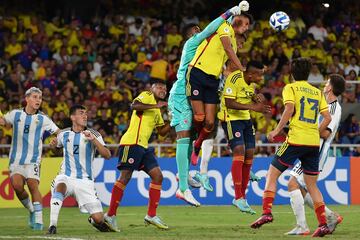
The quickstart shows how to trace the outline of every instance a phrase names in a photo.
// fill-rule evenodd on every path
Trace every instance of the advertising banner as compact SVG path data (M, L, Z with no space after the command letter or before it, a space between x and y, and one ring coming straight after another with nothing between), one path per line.
M319 177L318 185L322 193L327 204L360 204L360 192L359 188L355 186L356 172L360 172L360 159L344 157L336 158L330 157L327 162L324 170ZM192 189L193 195L201 204L208 205L227 205L231 204L234 194L231 173L231 158L227 157L223 158L213 158L209 163L209 172L210 182L214 188L214 192L208 192L203 189ZM120 174L116 168L117 162L117 158L113 158L109 160L104 160L101 158L96 158L94 164L94 176L96 176L96 187L99 198L105 206L109 205L113 184ZM134 172L131 180L125 190L121 206L136 206L147 205L148 201L148 193L150 178L143 172ZM174 158L160 158L158 161L163 173L164 179L160 205L180 205L185 203L175 198L175 193L178 187L178 183L176 177L176 163ZM272 158L263 157L255 158L252 169L254 173L263 178L258 182L250 182L247 192L247 197L249 204L256 205L261 205L266 173ZM7 159L0 159L0 208L20 207L22 206L10 184ZM48 206L50 197L50 185L59 170L62 158L47 158L42 161L40 190L44 198L43 200L44 206ZM287 184L290 176L288 169L279 179L277 192L274 204L289 204L289 199L287 189ZM65 202L65 206L72 206L76 205L73 199L69 199ZM198 168L191 167L190 174L193 176Z

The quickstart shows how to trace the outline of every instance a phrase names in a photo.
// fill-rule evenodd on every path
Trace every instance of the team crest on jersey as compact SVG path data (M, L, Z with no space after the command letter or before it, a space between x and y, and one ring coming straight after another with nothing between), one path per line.
M193 95L197 96L198 94L199 96L199 91L197 90L193 90Z
M226 91L227 94L231 94L232 93L232 89L231 88L227 88Z
M229 31L230 31L228 27L225 27L224 30L224 32L229 33Z
M241 133L239 132L235 132L235 137L239 138L241 135Z
M129 164L133 164L134 163L134 159L133 158L129 158L128 161Z

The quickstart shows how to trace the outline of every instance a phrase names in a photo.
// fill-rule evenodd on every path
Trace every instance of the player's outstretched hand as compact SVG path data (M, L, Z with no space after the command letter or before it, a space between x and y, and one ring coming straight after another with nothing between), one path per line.
M269 141L270 142L274 142L274 138L279 134L274 130L270 132L267 137Z
M158 109L159 108L166 107L168 105L167 102L161 101L160 100L157 104Z
M241 13L240 7L239 6L235 6L230 9L230 13L234 16L235 15L240 15Z
M53 148L57 146L57 137L54 137L50 142L49 144L51 148L52 147Z
M87 139L91 141L92 141L96 138L95 137L90 131L86 130L84 131L83 132L83 133L86 138Z
M248 11L249 9L249 3L245 0L244 0L240 2L239 6L241 11Z
M262 103L263 102L266 100L264 95L261 93L257 94L255 96L255 101L258 102Z
M262 103L258 102L256 103L255 103L252 110L256 112L267 113L271 112L271 107L270 105L266 105Z

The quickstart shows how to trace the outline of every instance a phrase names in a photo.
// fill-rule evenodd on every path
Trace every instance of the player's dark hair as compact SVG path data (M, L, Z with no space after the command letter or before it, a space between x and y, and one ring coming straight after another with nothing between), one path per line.
M291 73L295 81L307 80L312 66L311 60L308 58L296 58L298 59L294 59L291 63Z
M196 27L197 25L198 24L191 23L189 24L187 24L184 28L182 33L184 38L187 39L190 32L192 28Z
M345 90L345 81L344 77L338 74L331 74L330 76L329 74L330 82L331 87L332 85L332 90L335 96L338 96L342 94Z
M82 105L78 104L74 105L70 108L70 116L75 114L76 112L76 110L86 110L86 107Z
M250 25L253 24L254 20L253 16L249 13L245 12L241 12L240 16L244 16L249 19L249 23Z
M243 34L236 34L236 37L239 38L243 38L245 43L247 40L247 34L245 33L241 33Z
M257 61L250 61L247 63L246 70L247 72L250 68L263 69L264 67L264 66L261 62Z
M162 84L166 85L166 82L164 80L156 78L151 78L150 81L151 85L158 84Z

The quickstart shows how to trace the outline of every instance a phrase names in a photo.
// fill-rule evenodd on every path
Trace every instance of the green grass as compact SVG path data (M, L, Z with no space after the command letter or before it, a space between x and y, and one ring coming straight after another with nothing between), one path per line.
M204 239L287 239L295 238L292 236L284 236L283 233L289 231L293 226L295 222L290 206L274 206L273 212L275 219L273 223L268 224L257 230L253 230L248 226L261 214L257 214L253 216L241 213L234 207L230 206L203 206L199 208L195 208L187 206L159 207L158 213L169 226L169 230L159 230L152 226L144 227L143 218L146 213L146 207L119 207L118 212L117 220L122 232L118 233L102 233L95 231L87 221L87 214L81 214L77 208L63 208L60 213L57 236L51 235L52 239L74 238L83 239L187 239L195 240ZM32 231L27 226L27 212L23 209L0 209L0 239L6 239L7 235L11 239L31 239L50 238L45 234L45 230L41 232ZM332 239L359 239L360 235L358 229L360 206L331 206L332 209L340 213L344 218L343 224L339 225L334 234L326 237ZM306 209L308 223L312 232L316 227L316 220L314 214L310 209ZM44 209L44 216L45 228L48 228L49 218L49 209ZM256 205L255 210L260 212L260 207Z

